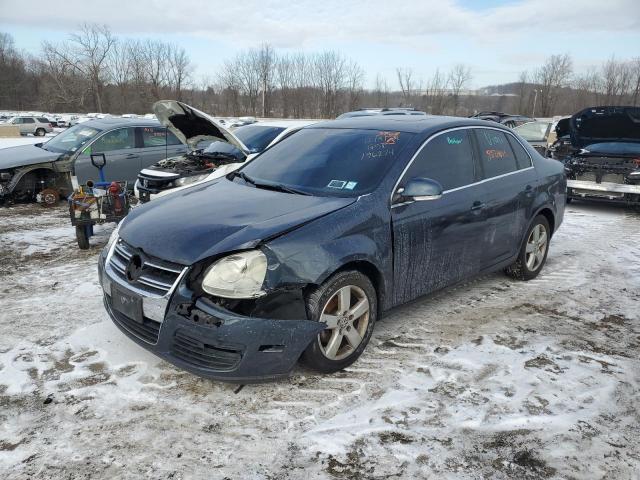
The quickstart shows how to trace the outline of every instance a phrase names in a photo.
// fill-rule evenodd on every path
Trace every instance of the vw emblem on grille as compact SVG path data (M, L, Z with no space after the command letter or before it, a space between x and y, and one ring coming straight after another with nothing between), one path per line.
M133 282L137 280L140 276L142 272L143 264L142 258L137 254L131 255L131 257L127 265L126 270L126 276L129 282Z

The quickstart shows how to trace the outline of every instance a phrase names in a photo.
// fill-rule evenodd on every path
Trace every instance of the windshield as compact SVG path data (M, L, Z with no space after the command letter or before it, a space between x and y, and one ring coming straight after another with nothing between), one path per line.
M529 122L514 128L514 131L518 133L521 137L527 141L542 141L546 139L547 131L549 127L550 123L546 122Z
M323 196L357 196L373 190L380 182L394 161L400 158L403 151L414 134L404 132L351 129L327 129L313 128L302 130L267 150L244 168L242 172L257 184L264 183L278 184L308 193Z
M49 151L61 153L73 153L82 147L99 133L101 130L80 124L70 128L54 137L43 145L43 148Z
M249 125L247 126L240 127L233 132L247 147L251 153L257 153L262 151L286 128L271 126Z

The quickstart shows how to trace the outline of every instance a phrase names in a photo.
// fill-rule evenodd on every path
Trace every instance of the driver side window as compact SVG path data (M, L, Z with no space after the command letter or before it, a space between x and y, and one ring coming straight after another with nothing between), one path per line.
M410 180L417 177L433 179L439 182L445 191L474 183L476 179L475 165L472 151L471 138L467 129L461 129L440 134L434 137L424 146L407 171L401 184L403 186Z
M134 128L121 128L106 133L94 142L91 147L91 153L103 153L116 150L131 149L135 148L135 132Z

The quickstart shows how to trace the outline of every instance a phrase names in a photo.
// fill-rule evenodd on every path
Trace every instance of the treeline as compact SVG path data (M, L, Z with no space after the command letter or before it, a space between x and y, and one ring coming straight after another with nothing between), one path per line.
M462 63L447 71L436 70L430 78L420 78L411 68L397 68L392 83L380 75L375 76L372 88L365 88L365 72L357 62L335 51L279 54L269 43L250 49L222 62L218 73L212 77L197 78L187 51L175 44L154 40L133 40L118 38L106 26L86 24L59 43L44 41L39 54L29 55L17 49L11 36L0 32L0 110L39 110L53 112L72 112L147 113L154 101L164 98L180 99L212 114L222 116L254 116L296 118L332 118L343 112L362 107L413 107L435 114L468 115L481 110L499 110L542 117L572 113L589 105L620 104L638 105L640 101L640 58L629 60L610 59L585 73L575 74L570 55L551 55L539 69L521 74L517 82L469 91L473 71Z

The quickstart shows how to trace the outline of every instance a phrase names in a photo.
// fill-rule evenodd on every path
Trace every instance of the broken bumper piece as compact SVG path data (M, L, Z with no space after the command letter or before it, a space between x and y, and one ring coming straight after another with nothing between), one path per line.
M304 350L324 328L323 324L307 320L279 320L256 318L238 315L207 302L197 301L195 305L190 304L188 296L178 288L172 299L163 322L158 322L140 315L135 319L122 313L115 307L113 297L105 292L104 299L105 306L112 320L121 331L141 346L176 366L200 376L232 383L253 383L271 380L287 376L293 368Z
M567 192L569 197L576 198L591 198L615 202L634 203L640 203L640 185L626 184L607 182L598 183L590 181L578 180L567 180Z

